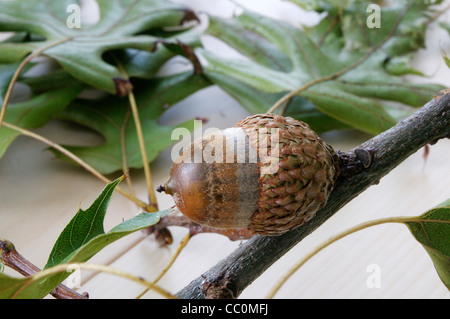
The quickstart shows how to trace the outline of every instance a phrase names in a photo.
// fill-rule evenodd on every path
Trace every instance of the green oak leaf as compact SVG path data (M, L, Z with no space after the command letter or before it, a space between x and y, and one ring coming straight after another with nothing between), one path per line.
M150 78L164 62L171 58L174 54L163 48L151 53L159 37L152 35L151 31L182 25L186 22L198 19L192 12L167 0L97 0L101 19L94 25L83 25L79 28L71 28L67 22L73 12L68 9L70 5L80 5L80 0L45 0L41 1L29 0L13 0L11 1L0 1L0 31L16 31L19 35L0 45L0 63L9 63L22 60L29 53L55 43L60 43L44 51L43 55L53 58L73 77L96 88L115 94L123 95L127 93L120 88L120 84L128 80L116 65L117 60L110 61L110 53L114 52L115 59L119 59L129 77L136 76ZM189 31L182 33L172 32L176 38L185 43L193 45L199 41L197 35ZM170 32L166 32L170 38ZM141 63L145 58L145 63Z
M447 288L450 290L450 199L425 213L417 218L417 221L405 223L408 227L413 235L424 248L431 258L438 274L440 278Z
M15 72L19 66L19 63L11 63L9 64L0 64L0 105L4 105L4 97L8 88L10 84L10 82Z
M116 226L106 233L103 227L104 218L112 195L116 187L124 179L121 177L107 185L99 196L87 210L80 209L64 229L55 243L44 269L48 269L61 264L86 262L96 254L110 244L132 233L155 224L164 216L170 212L169 210L153 213L142 213ZM3 299L14 297L21 299L32 299L43 298L70 275L70 272L62 272L42 277L35 281L30 285L23 288L28 282L28 278L16 278L0 273L0 298Z
M119 99L113 96L108 96L99 100L84 100L80 99L75 101L59 114L59 118L78 123L99 133L105 139L103 144L95 146L83 146L65 145L67 149L102 173L107 174L123 169L123 154L126 153L126 163L128 168L141 168L143 165L135 126L129 105L129 100L125 98ZM176 127L183 127L193 131L194 121L189 121L176 126L165 126L158 123L159 118L167 108L210 84L203 76L194 74L190 71L165 77L155 77L150 80L143 81L136 89L136 101L144 137L148 160L152 161L163 150L173 144L172 133ZM57 157L72 162L66 156L52 149Z
M336 1L299 1L305 5L311 4L322 11L328 8L327 15L317 26L300 29L287 23L269 18L248 10L231 20L211 16L207 33L225 42L249 59L230 59L200 48L195 51L206 60L204 71L209 79L226 91L251 112L265 112L273 105L276 99L313 81L344 71L340 77L314 85L299 94L312 104L305 103L302 98L288 104L287 115L293 107L295 113L307 113L312 110L317 114L324 113L323 121L331 122L318 128L321 130L349 127L370 133L377 134L395 125L404 112L399 112L397 107L383 101L399 102L409 107L420 107L445 86L435 84L412 84L399 75L419 72L407 65L408 55L423 47L426 27L429 21L427 5L418 3L396 2L390 7L382 7L383 27L370 29L365 25L367 1L339 1L338 11ZM365 57L364 61L356 66Z
M249 85L247 85L220 74L208 74L209 79L234 98L245 108L252 114L265 113L269 107L278 101L284 95L277 93L269 93L260 91ZM321 112L309 101L301 96L297 96L290 101L289 107L284 114L298 119L308 123L313 130L318 133L334 130L346 129L350 129L351 127Z

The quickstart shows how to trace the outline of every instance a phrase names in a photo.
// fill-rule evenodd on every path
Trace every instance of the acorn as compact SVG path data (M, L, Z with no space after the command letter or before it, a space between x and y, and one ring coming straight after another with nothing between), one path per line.
M332 147L320 139L316 133L305 123L290 117L267 113L250 116L240 121L233 127L210 134L192 142L173 163L168 182L157 189L171 195L180 212L196 223L215 228L246 228L252 233L263 235L280 235L303 224L312 218L318 210L324 206L339 174L338 157Z

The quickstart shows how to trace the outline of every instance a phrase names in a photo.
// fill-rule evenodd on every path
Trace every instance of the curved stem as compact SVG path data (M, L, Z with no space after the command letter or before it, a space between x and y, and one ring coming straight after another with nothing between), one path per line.
M150 167L149 161L147 155L145 140L142 128L137 105L133 90L130 90L128 93L129 102L134 120L139 145L142 159L147 188L147 192L149 199L149 208L153 210L154 212L158 211L158 207L157 202L155 191L153 185ZM112 58L116 61L117 66L121 72L125 77L129 77L122 65L113 54ZM127 157L126 156L126 150L123 150L123 156Z
M102 181L109 184L112 181L110 180L74 154L58 144L55 143L40 135L20 127L14 125L4 121L3 125L8 128L18 132L24 135L32 138L42 142L51 147L59 151L77 163L82 167L88 171ZM135 197L119 187L117 187L116 190L123 195L135 203L140 207L145 210L149 212L154 212L153 208L149 207L149 205L141 201Z
M31 276L41 271L38 267L22 256L15 248L14 244L7 240L0 238L0 248L1 260L2 264L9 267L24 276L27 277ZM80 294L73 290L62 284L57 285L49 294L53 296L58 299L87 299L88 297L87 293Z
M392 217L370 221L357 225L346 230L330 238L317 247L309 253L303 258L293 265L289 271L277 282L269 293L266 298L272 299L279 290L284 283L302 266L309 260L318 253L325 248L337 241L349 235L366 228L378 225L389 223L404 223L408 222L419 221L420 219L412 217Z
M12 299L17 298L20 294L23 291L33 283L41 279L51 275L60 273L65 272L69 269L74 269L74 267L81 269L88 270L103 272L122 277L143 285L148 287L154 290L163 296L172 299L176 299L176 297L162 288L146 280L141 277L133 275L124 271L112 268L107 266L101 265L81 263L70 263L66 264L61 264L41 271L29 277L27 281L21 288L16 291L12 297Z
M302 92L315 85L320 83L334 79L334 78L338 76L331 75L318 79L317 79L308 83L296 90L292 91L284 96L273 105L267 112L268 113L273 113L281 106L285 103L290 101L293 98Z
M414 4L410 4L397 19L391 31L382 41L372 48L366 54L351 65L337 72L312 81L293 91L292 91L284 96L273 105L266 113L272 113L276 110L282 105L296 96L302 92L313 86L317 84L335 79L341 76L354 69L366 61L371 55L385 44L395 34L402 19L412 6Z
M149 198L150 205L155 213L158 209L156 195L154 189L152 180L150 166L147 155L144 137L138 110L135 99L135 96L131 90L128 94L131 108L136 128L143 164L147 187L147 191Z
M20 64L13 76L11 80L8 88L6 92L2 108L0 112L0 131L4 120L6 113L7 106L9 103L12 93L14 87L21 73L26 65L34 58L38 56L48 49L61 44L68 41L74 37L67 37L67 38L51 43L33 52L26 57Z
M176 252L175 253L168 264L159 275L152 283L156 285L159 280L163 277L172 266L182 251L186 246L190 240L191 239L191 235L189 232L182 240L177 248ZM153 288L147 288L137 296L136 299L139 299L145 294Z
M129 117L130 113L128 109L127 111L124 118L121 129L121 141L122 161L122 168L123 174L125 174L129 171L127 162L126 143L126 136L125 138L127 124L129 119ZM131 178L128 173L128 177L126 180L130 191L133 196L136 196Z

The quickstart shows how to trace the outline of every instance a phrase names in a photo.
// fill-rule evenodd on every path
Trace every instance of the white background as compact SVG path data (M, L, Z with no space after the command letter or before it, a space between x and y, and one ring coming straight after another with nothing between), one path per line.
M373 227L343 239L329 247L304 265L282 289L276 297L283 298L449 298L450 294L440 281L426 252L413 238L405 226L393 224ZM10 239L20 252L39 267L43 267L58 235L80 207L87 208L103 188L104 184L80 168L69 166L54 159L43 144L25 137L20 137L13 143L0 163L0 237ZM417 152L384 178L346 206L316 231L288 253L244 291L240 298L264 298L277 279L296 261L332 235L365 221L392 216L415 216L446 200L450 194L450 140L443 140L432 146L427 162L423 158L424 149ZM184 228L172 227L174 245L160 249L152 237L144 238L141 233L133 234L108 247L90 261L127 271L150 280L156 277L169 261L180 241L187 232ZM218 235L203 234L193 237L174 265L159 284L166 289L175 293L230 253L240 244ZM249 114L217 87L210 87L193 95L170 110L161 119L162 123L178 123L198 116L210 118L207 127L226 128ZM285 20L297 26L317 23L318 15L304 12L290 3L277 0L213 0L176 0L194 9L226 17L241 11L238 4L272 17ZM426 74L427 78L418 80L450 85L450 71L444 66L439 46L450 52L450 42L448 34L434 23L429 29L427 36L427 48L417 54L414 65ZM82 291L88 291L91 298L135 298L144 288L123 278L82 271ZM59 143L78 142L81 137L86 143L102 142L97 136L87 133L79 134L76 127L56 121L37 132ZM105 223L105 231L140 212L134 205L118 193L113 196ZM322 134L323 139L336 149L347 150L370 138L369 135L351 131ZM171 161L168 148L151 165L155 186L165 182L169 173ZM130 173L140 198L146 200L143 170ZM370 288L366 283L371 273L366 270L374 264L380 271L380 288ZM219 41L204 36L204 45L223 54L234 55ZM169 195L157 194L161 210L173 204ZM95 22L95 7L91 7L83 18ZM450 21L450 12L440 17L439 21ZM144 298L161 298L156 293L150 292Z

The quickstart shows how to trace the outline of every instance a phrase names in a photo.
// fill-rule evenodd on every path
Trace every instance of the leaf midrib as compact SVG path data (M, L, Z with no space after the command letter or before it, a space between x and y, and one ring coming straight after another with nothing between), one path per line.
M108 192L103 197L96 210L94 214L94 217L92 218L89 230L86 235L80 247L84 245L88 239L90 234L91 234L92 230L100 210L101 209L103 204L114 190L113 188L112 188L108 190ZM103 218L101 221L102 228L101 226L101 230L102 229L101 233L97 234L93 237L89 239L89 240L99 235L104 234L103 223Z

